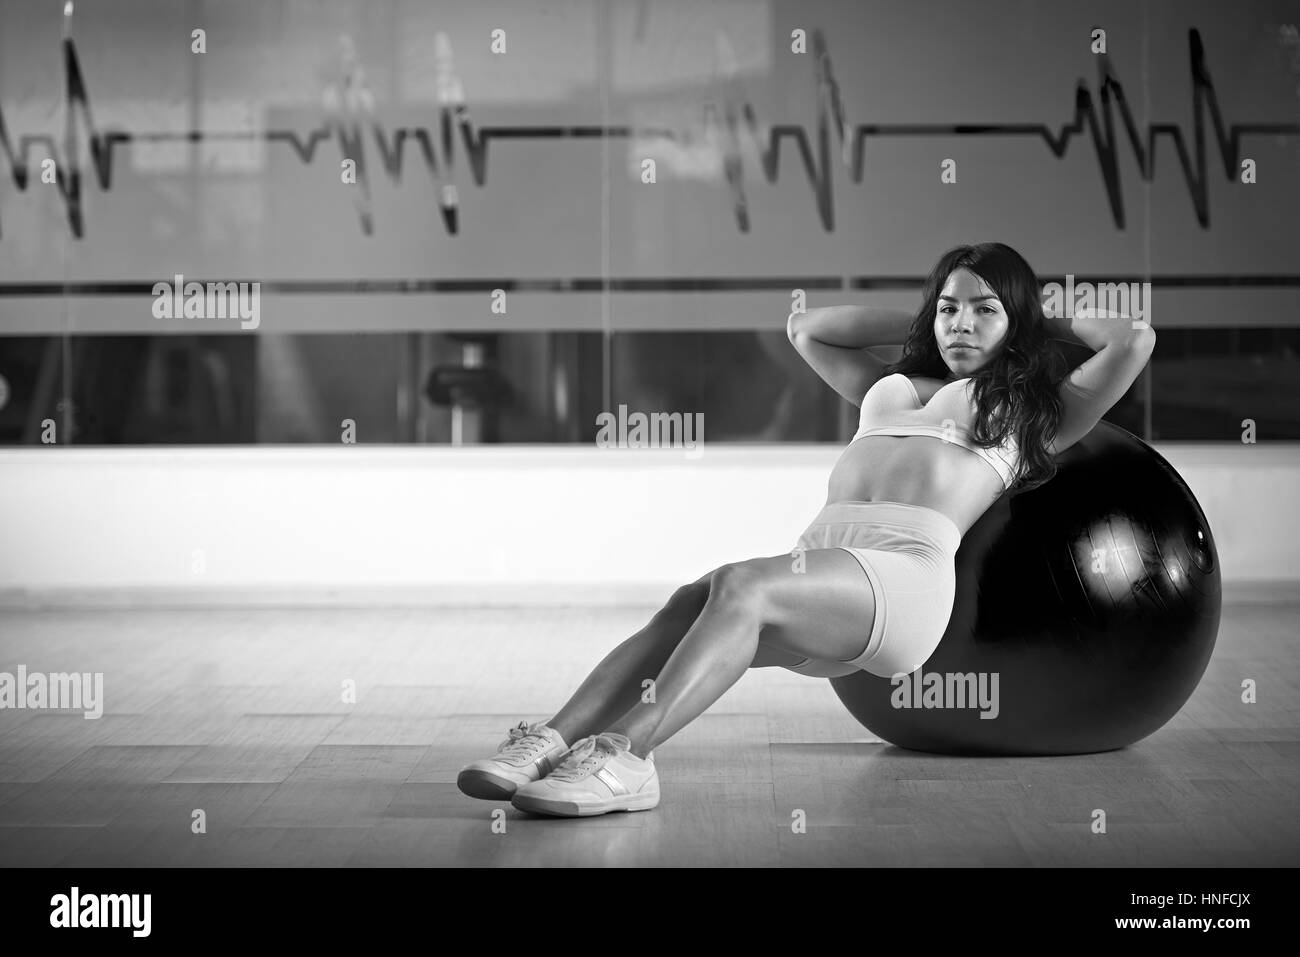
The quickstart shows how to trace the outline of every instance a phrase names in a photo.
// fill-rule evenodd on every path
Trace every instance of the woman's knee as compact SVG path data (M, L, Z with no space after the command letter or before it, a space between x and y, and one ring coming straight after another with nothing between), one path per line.
M767 575L761 564L751 560L724 565L715 571L711 578L710 601L734 609L758 612L762 606Z
M708 599L710 592L710 579L707 577L700 580L680 586L673 594L660 612L662 616L674 618L687 617L693 619L699 615Z
M672 595L660 614L669 617L687 617L693 620L702 612L706 604L737 610L759 612L767 573L760 560L747 560L720 566L694 582L679 587Z

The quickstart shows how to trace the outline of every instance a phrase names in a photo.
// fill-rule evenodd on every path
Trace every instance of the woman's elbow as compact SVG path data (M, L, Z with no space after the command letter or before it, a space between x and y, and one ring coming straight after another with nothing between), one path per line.
M1130 342L1131 346L1142 351L1149 357L1154 351L1156 340L1156 334L1154 328L1147 322L1134 321Z
M787 336L792 344L796 344L796 338L801 334L801 318L804 314L796 312L791 312L788 317L786 326Z
M807 328L812 315L818 309L808 309L803 311L794 311L788 315L786 327L788 337L793 344L798 336L808 336Z

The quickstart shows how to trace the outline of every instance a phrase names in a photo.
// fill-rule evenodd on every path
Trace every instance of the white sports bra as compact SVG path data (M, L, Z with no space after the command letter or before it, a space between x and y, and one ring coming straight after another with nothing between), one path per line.
M901 373L894 373L877 381L863 398L858 429L852 441L871 435L911 436L916 435L937 437L958 445L976 454L998 472L1005 490L1013 482L1017 457L1015 438L1008 438L1000 447L982 448L971 441L969 426L974 414L967 389L961 384L970 382L969 377L948 383L938 390L928 403L923 404L912 381Z

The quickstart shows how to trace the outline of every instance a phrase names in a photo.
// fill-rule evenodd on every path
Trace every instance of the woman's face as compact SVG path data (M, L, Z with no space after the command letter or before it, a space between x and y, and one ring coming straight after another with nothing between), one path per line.
M934 324L934 331L941 356L956 378L962 378L973 373L993 359L1000 350L1008 332L1009 320L1003 305L994 292L982 279L965 268L952 271L940 293Z

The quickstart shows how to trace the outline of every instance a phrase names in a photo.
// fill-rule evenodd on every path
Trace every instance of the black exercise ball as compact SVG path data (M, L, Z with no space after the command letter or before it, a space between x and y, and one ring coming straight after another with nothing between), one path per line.
M1160 728L1186 703L1204 673L1215 644L1221 609L1220 569L1212 535L1198 502L1170 464L1142 440L1104 421L1057 457L1058 474L1034 490L1005 493L964 536L956 557L956 599L948 627L935 652L904 689L898 681L861 672L832 680L832 687L857 720L884 740L907 749L953 754L1054 755L1112 750L1132 743ZM929 703L911 693L942 681L945 690L972 689L983 674L987 693L997 688L996 717L982 718L995 708L932 692Z

